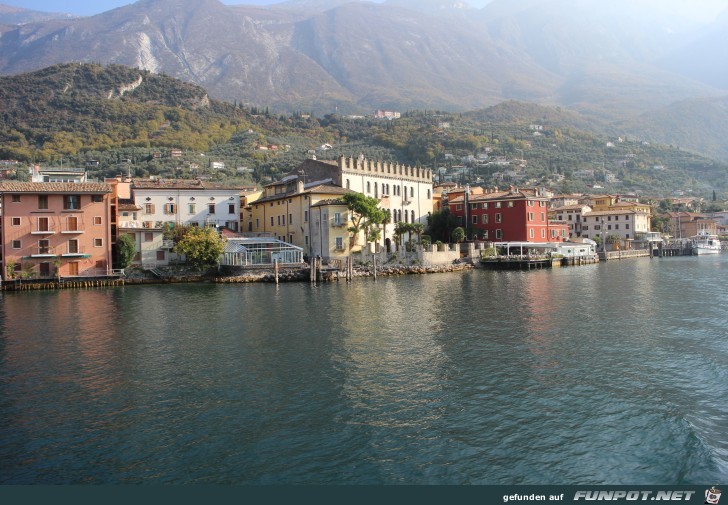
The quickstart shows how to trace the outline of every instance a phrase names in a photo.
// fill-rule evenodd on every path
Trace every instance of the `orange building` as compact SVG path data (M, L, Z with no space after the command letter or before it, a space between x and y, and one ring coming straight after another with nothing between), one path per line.
M0 198L2 213L0 233L2 256L2 278L6 280L18 278L96 277L108 275L112 267L111 238L112 211L110 203L111 187L106 183L0 182Z

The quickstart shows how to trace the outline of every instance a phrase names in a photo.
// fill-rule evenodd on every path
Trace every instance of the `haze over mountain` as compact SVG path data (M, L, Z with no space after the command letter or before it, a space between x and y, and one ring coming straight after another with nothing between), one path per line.
M590 119L602 130L643 126L643 121L659 120L665 125L679 120L688 128L706 130L688 108L671 107L698 99L701 111L722 110L728 91L728 67L723 48L728 37L728 0L692 0L688 2L653 0L487 0L465 2L456 0L387 0L383 3L343 0L297 0L265 6L225 5L217 0L141 0L133 4L86 18L54 18L18 24L17 16L0 7L0 74L17 74L68 61L116 63L162 73L204 86L214 98L266 106L282 111L305 110L320 114L369 112L377 108L471 110L513 99L572 109ZM728 156L728 145L709 139L704 145L719 146L707 154ZM708 131L728 131L727 119L715 117ZM647 129L664 139L670 133L651 123Z

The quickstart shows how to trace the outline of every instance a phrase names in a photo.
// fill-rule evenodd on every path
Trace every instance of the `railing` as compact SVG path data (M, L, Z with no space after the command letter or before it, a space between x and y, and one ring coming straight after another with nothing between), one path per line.
M84 247L78 247L74 249L68 249L60 254L63 256L82 256L86 255L86 251Z
M55 249L56 248L48 246L49 247L35 247L31 249L31 257L49 257L56 256Z

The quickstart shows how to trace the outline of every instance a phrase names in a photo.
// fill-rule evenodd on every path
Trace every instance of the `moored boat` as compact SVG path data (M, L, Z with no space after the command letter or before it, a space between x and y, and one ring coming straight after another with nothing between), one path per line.
M711 234L707 232L700 232L699 234L691 238L694 254L700 255L713 254L721 253L721 243L717 235Z

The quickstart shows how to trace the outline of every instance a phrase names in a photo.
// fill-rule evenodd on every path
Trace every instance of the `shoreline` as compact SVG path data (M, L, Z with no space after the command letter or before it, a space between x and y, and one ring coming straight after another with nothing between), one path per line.
M87 279L64 279L60 281L54 279L46 281L37 279L27 279L6 281L2 283L2 291L6 292L109 287L117 287L129 285L146 285L200 283L229 284L264 283L312 282L310 267L293 268L281 267L276 277L275 268L254 269L222 275L215 269L200 273L184 270L170 272L158 269L162 275L154 275L147 272L135 272L126 277ZM477 268L472 264L463 262L449 265L394 265L377 267L376 277L394 277L406 275L420 275L469 271ZM346 279L344 271L324 269L320 271L315 282L334 282ZM371 267L354 267L353 278L362 278L373 277L374 273Z

